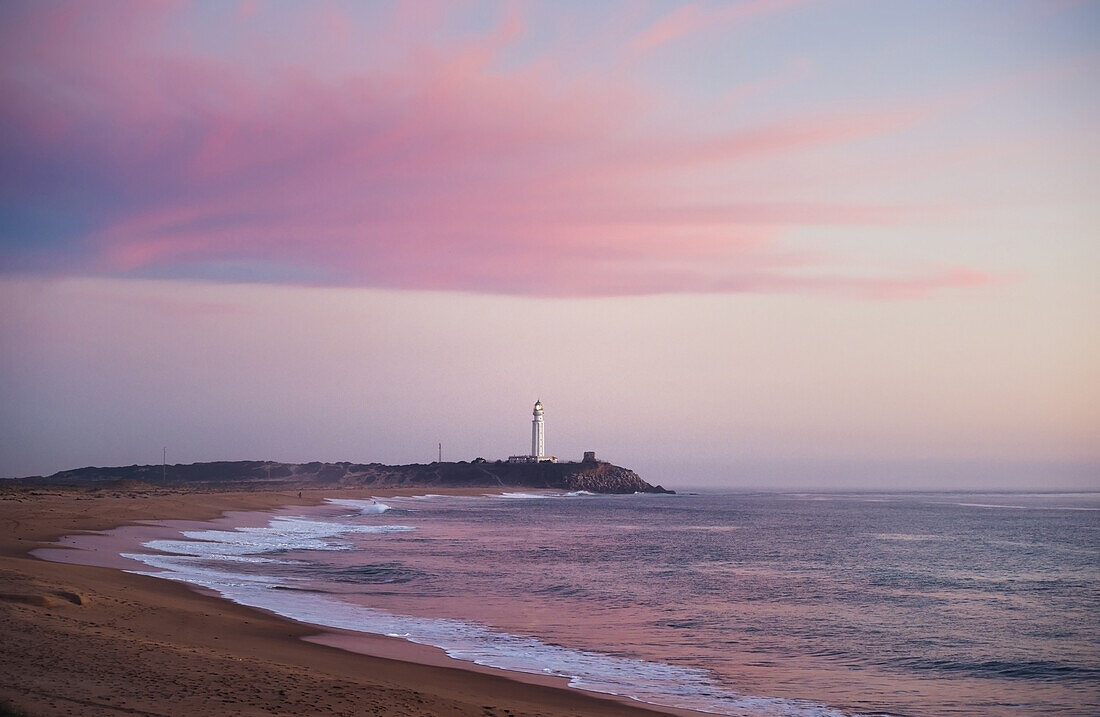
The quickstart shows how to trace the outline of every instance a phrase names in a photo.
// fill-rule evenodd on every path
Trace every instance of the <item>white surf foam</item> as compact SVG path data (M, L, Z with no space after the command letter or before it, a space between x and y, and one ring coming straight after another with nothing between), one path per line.
M533 637L509 634L474 623L454 619L410 617L339 601L331 596L276 590L286 579L236 573L195 565L193 556L126 555L164 572L137 572L205 587L243 605L264 609L288 618L324 627L391 636L443 649L450 657L485 666L528 673L557 675L568 679L570 686L590 691L618 695L653 704L694 709L732 715L815 717L843 717L840 711L809 702L722 693L703 670L550 645Z
M497 494L485 494L485 497L517 500L528 499L574 498L588 496L595 496L599 494L589 491L581 490L568 492L549 491L536 493L530 492L505 492Z
M187 540L154 540L144 543L145 547L164 553L201 557L207 559L231 559L242 560L248 556L248 562L262 562L264 554L279 553L291 550L347 550L353 547L348 543L334 539L341 535L356 533L386 533L412 531L414 527L401 525L364 525L317 520L301 517L275 517L264 527L245 527L232 530L208 530L182 531L181 535Z
M388 504L380 503L375 500L337 499L327 499L326 502L354 509L365 515L368 514L379 514L391 509Z
M693 709L721 714L760 717L842 717L840 711L812 702L741 695L722 690L705 670L569 648L548 644L534 637L505 633L476 623L454 619L410 617L344 602L333 596L287 590L297 579L233 571L231 566L239 562L261 563L270 560L257 554L288 550L341 550L339 536L348 533L373 533L412 529L406 526L353 524L296 517L276 517L267 526L227 530L184 531L182 540L153 540L144 545L161 554L129 553L123 556L143 563L158 572L133 571L208 588L239 604L264 609L298 621L320 626L397 637L440 648L453 658L495 668L537 674L550 674L566 678L571 686L590 691L617 695L652 704ZM517 494L523 497L553 497L541 494Z

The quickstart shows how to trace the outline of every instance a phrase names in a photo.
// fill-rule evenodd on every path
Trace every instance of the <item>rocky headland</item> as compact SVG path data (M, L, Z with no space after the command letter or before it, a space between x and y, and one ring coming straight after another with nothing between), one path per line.
M315 462L296 464L265 461L234 461L168 465L134 465L122 467L88 467L14 480L9 483L37 486L103 488L114 487L135 489L142 487L203 489L208 490L287 490L361 488L508 488L553 489L613 494L652 493L674 493L658 485L649 484L632 471L603 461L519 463L476 459L470 461L399 465Z

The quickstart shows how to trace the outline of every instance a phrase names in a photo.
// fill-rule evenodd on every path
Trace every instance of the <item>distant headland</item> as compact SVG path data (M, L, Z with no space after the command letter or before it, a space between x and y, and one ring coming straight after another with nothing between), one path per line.
M595 459L592 453L582 462L534 462L522 463L484 460L398 465L314 462L297 464L266 461L228 461L170 465L134 465L122 467L87 467L59 472L49 476L36 476L18 479L5 483L40 486L102 488L143 486L216 490L285 490L363 488L506 488L553 489L613 494L675 492L647 483L631 470Z
M533 406L531 454L510 456L507 461L488 461L482 458L466 461L400 465L313 462L296 464L261 461L229 461L170 465L136 465L108 468L88 467L14 480L8 484L44 485L62 487L151 487L220 490L286 490L356 488L489 488L512 487L561 490L613 494L675 492L647 483L632 471L597 459L594 451L586 451L581 462L558 462L558 458L546 454L544 409L540 398Z

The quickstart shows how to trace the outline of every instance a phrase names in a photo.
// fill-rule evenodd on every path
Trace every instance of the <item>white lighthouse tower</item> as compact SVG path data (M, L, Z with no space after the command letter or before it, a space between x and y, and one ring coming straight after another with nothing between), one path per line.
M531 456L536 462L543 459L545 452L545 428L543 407L540 400L536 400L533 410L532 433L532 443Z
M526 455L513 455L508 458L508 463L526 463L557 462L557 457L546 455L545 444L545 432L544 411L540 399L534 405L533 411L531 449L530 454Z

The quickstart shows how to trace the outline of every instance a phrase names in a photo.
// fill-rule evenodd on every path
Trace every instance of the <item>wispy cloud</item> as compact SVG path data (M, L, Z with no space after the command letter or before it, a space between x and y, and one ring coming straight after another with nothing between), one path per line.
M674 8L637 34L630 42L632 49L639 51L649 51L669 42L685 38L706 30L727 30L731 25L806 3L808 0L748 0L737 3L719 3L691 2Z
M914 209L880 204L819 201L800 196L794 179L788 197L763 202L693 189L684 172L736 171L740 163L836 147L897 132L922 119L914 108L850 108L702 130L686 106L679 128L658 130L648 115L677 101L651 86L594 71L569 77L551 51L512 65L504 62L530 31L518 4L494 8L486 25L440 37L411 38L397 62L332 67L235 56L194 27L201 19L179 5L121 4L99 6L16 6L5 11L0 76L0 148L7 168L0 192L6 210L4 262L9 270L242 279L561 296L734 291L823 292L882 298L921 296L938 289L989 283L994 278L966 268L931 272L916 266L910 276L868 279L846 273L842 259L784 249L783 231L802 225L891 224ZM685 5L638 31L622 51L651 50L715 24L742 22L798 3L763 0L729 6ZM294 57L326 57L387 38L387 31L328 4L282 22L310 27L313 40L295 34ZM246 3L226 10L222 30L246 47L266 8ZM398 26L447 23L398 9L385 20Z

